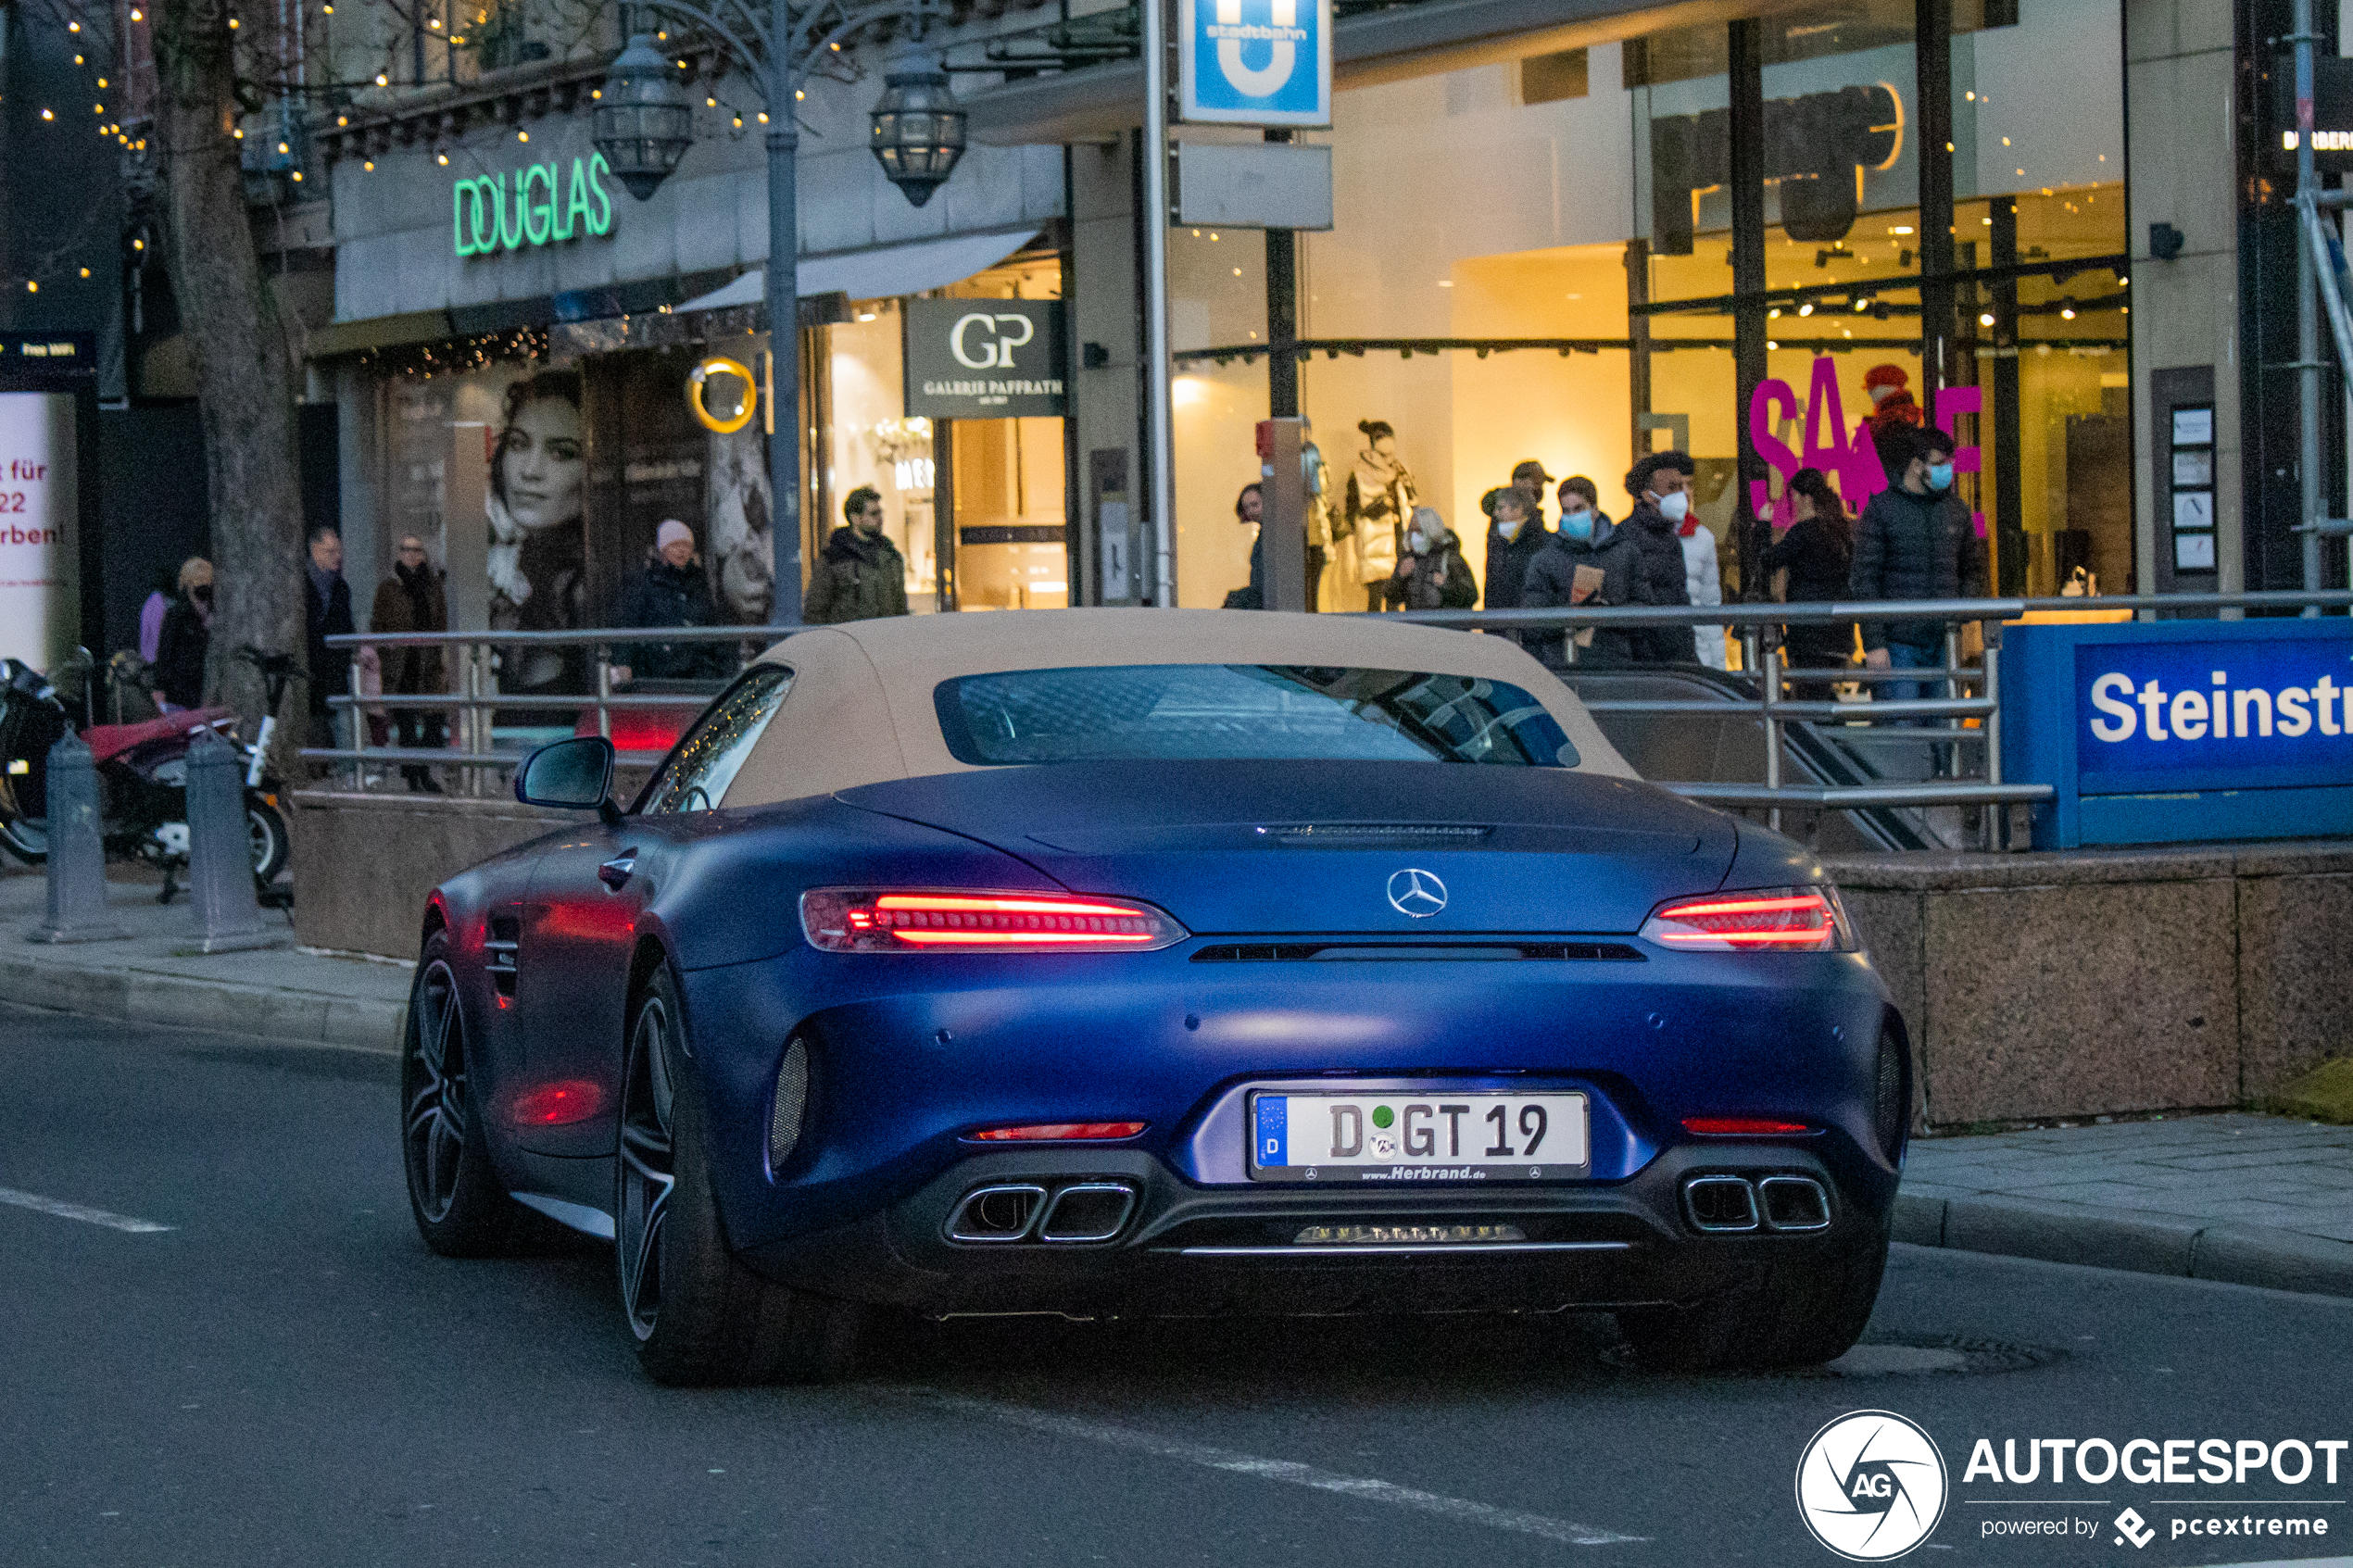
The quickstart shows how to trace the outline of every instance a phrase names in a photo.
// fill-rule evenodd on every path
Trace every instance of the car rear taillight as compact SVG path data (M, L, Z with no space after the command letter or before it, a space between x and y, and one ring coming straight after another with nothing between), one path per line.
M991 1128L964 1135L967 1138L977 1141L1068 1142L1118 1141L1133 1137L1143 1132L1147 1124L1141 1121L1035 1124Z
M1853 949L1852 933L1835 890L1827 884L1809 886L1751 890L1673 900L1654 909L1640 933L1643 938L1675 949L1714 951L1841 951Z
M803 930L812 947L830 952L975 951L1010 953L1087 951L1151 951L1172 945L1189 935L1176 921L1151 906L1126 900L1084 896L962 891L889 891L867 889L819 889L803 894L800 903Z

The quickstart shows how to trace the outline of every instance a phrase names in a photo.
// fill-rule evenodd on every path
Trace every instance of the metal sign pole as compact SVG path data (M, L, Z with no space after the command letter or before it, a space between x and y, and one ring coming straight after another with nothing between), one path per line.
M1161 608L1175 607L1172 375L1167 306L1167 231L1170 208L1168 194L1166 0L1141 0L1146 101L1143 142L1144 210L1140 217L1145 252L1145 287L1147 442L1146 458L1154 553L1152 601Z

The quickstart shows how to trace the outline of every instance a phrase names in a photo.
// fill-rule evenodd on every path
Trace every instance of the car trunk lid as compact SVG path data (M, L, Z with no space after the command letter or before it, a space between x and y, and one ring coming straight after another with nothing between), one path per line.
M1196 934L1632 933L1659 900L1716 888L1729 869L1738 838L1731 819L1637 782L1554 769L1403 762L1218 762L1074 763L978 771L859 786L838 797L851 806L951 831L1022 858L1075 891L1141 898L1161 906Z

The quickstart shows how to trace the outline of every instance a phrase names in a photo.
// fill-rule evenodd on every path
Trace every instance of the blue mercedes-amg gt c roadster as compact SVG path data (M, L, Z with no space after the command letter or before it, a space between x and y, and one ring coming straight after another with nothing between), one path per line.
M522 800L595 814L448 879L428 902L402 1061L407 1186L425 1241L451 1256L512 1250L548 1219L614 1242L622 1317L650 1375L677 1384L821 1378L842 1371L875 1315L1615 1311L1639 1360L1674 1368L1787 1365L1835 1358L1861 1333L1880 1282L1912 1098L1905 1027L1815 858L1789 840L1636 780L1571 693L1507 639L1356 619L1220 611L1077 610L903 619L809 630L781 641L710 705L625 810L610 797L612 748L592 737L544 747L517 774Z

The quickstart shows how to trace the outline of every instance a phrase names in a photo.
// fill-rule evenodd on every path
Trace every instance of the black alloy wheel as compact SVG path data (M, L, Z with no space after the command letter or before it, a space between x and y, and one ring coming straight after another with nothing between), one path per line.
M632 1027L626 1058L618 1148L618 1185L615 1232L623 1305L635 1337L642 1347L655 1334L661 1314L663 1241L671 1198L676 1185L673 1127L677 1095L670 1073L668 997L660 987L641 1002Z
M500 1188L493 1170L471 1069L462 1000L446 932L436 932L426 943L412 990L405 1030L401 1068L402 1133L404 1162L413 1217L423 1240L436 1252L456 1257L495 1256L515 1251L526 1229L526 1212Z
M847 1373L854 1358L864 1310L859 1305L788 1287L760 1275L739 1260L727 1242L711 1178L703 1096L688 1073L675 982L665 968L652 976L631 1016L624 1063L616 1165L615 1248L622 1306L642 1366L659 1383L683 1386L827 1381Z

